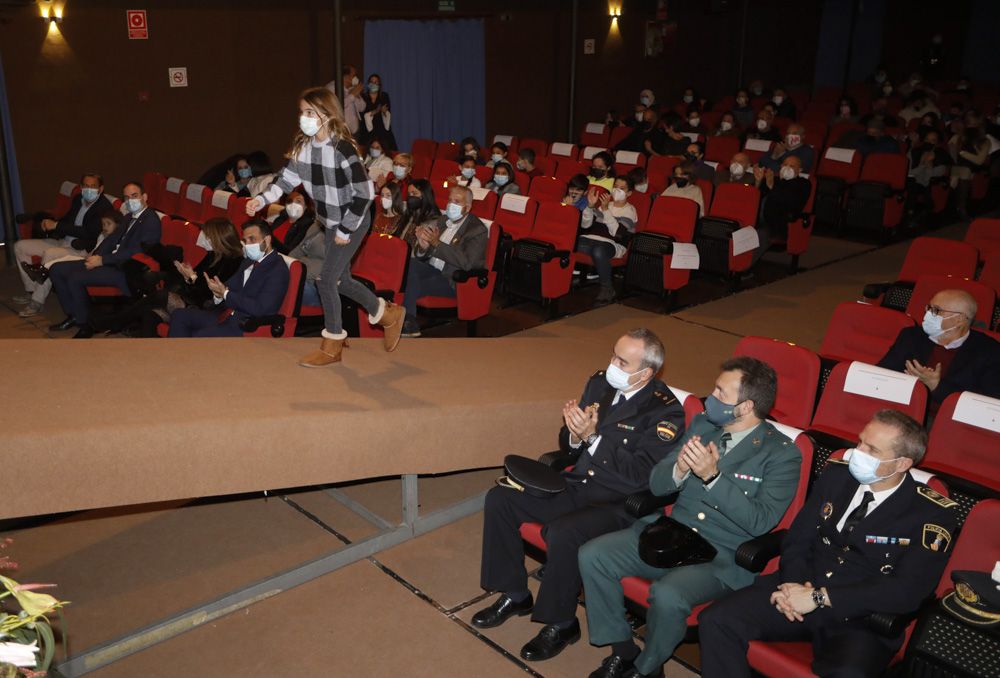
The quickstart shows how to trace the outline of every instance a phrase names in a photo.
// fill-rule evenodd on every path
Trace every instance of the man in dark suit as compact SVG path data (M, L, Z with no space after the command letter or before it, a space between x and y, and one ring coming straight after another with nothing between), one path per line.
M449 204L435 225L417 226L415 233L416 240L408 270L404 301L406 315L402 337L420 337L420 330L416 316L418 299L422 296L456 297L454 276L455 271L484 268L489 236L487 229L480 219L470 212L473 202L472 190L463 186L453 186L449 192Z
M579 456L571 471L564 472L569 486L562 492L544 499L502 487L492 488L485 501L481 581L483 589L502 592L497 601L473 615L472 625L486 629L503 624L510 616L532 614L532 619L546 626L521 649L521 656L530 661L549 659L581 636L576 610L581 583L577 557L578 549L591 538L623 527L632 522L623 509L627 495L646 489L651 468L671 451L683 435L685 418L682 405L657 376L662 366L664 351L660 338L645 328L630 330L616 342L607 372L601 370L590 378L579 401L569 401L563 409L564 425L559 436L564 449L574 449ZM520 527L523 522L541 522L547 547L547 562L536 605L528 589Z
M109 249L102 249L106 254L92 254L83 260L56 263L49 270L50 278L66 317L63 321L50 327L50 331L63 331L78 325L78 331L74 338L90 338L94 332L90 324L90 299L87 286L115 286L128 295L128 285L122 266L133 257L159 242L161 235L161 223L158 215L147 203L148 198L140 182L130 182L123 187L123 195L127 212L122 218L117 229L107 240Z
M23 317L37 314L41 309L51 287L35 281L28 273L35 256L41 258L41 264L46 265L65 256L84 256L95 247L102 228L101 216L113 210L113 205L104 194L103 178L97 173L85 174L80 180L81 190L73 199L67 212L58 219L44 217L35 226L36 237L17 241L14 245L15 256L26 294L14 296L14 302L28 305Z
M941 290L932 297L926 309L921 327L908 327L900 331L894 343L877 366L906 373L918 378L930 391L932 413L936 412L942 401L953 392L971 391L994 398L1000 398L1000 344L983 333L971 331L971 324L978 310L976 300L964 290Z
M250 317L272 315L277 313L287 292L290 276L288 266L280 254L273 249L270 225L264 220L255 220L243 225L243 243L245 258L236 273L224 283L217 278L206 278L209 288L213 294L217 310L207 310L188 308L176 310L170 317L169 337L238 337L244 335L239 323Z
M799 157L787 154L777 172L758 166L754 170L763 201L758 228L760 246L755 255L758 259L767 248L772 238L784 241L788 236L788 224L799 218L808 200L811 189L811 185L808 179L801 177L802 165Z
M697 531L718 551L715 559L702 564L662 569L646 563L639 555L640 533L663 514L660 510L625 529L594 539L581 549L579 561L586 596L588 624L591 644L611 646L611 653L590 678L662 676L662 666L686 634L688 616L694 607L750 584L754 575L735 563L735 551L744 542L769 531L778 524L796 494L801 471L801 454L793 442L765 420L775 401L778 377L767 363L745 356L724 361L712 394L706 400L706 411L694 418L681 444L653 468L649 482L650 492L663 496L678 493L670 517ZM635 575L652 580L644 646L641 652L632 639L631 627L626 619L621 578Z
M910 476L910 468L922 459L928 438L925 430L915 421L898 410L878 411L860 434L858 448L849 451L849 461L832 462L816 482L809 497L782 541L780 571L759 577L753 585L711 605L699 617L699 633L702 650L702 675L708 678L735 678L752 675L746 659L749 640L812 642L814 658L811 669L819 676L879 676L903 643L903 635L886 639L869 629L865 618L874 613L907 614L915 611L934 590L946 564L958 524L956 504Z

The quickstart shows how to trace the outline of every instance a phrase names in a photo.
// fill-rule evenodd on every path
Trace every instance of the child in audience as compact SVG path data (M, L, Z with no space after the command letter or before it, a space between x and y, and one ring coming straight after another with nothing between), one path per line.
M699 216L704 215L704 200L702 191L695 181L693 162L686 161L674 166L673 182L663 191L662 196L682 197L692 200L699 206Z
M476 161L474 157L470 156L464 156L460 162L460 170L458 175L449 177L447 181L449 186L455 185L464 186L470 188L481 188L481 181L476 177Z
M587 192L590 186L589 178L583 174L577 174L572 177L568 183L566 195L561 202L565 205L572 205L582 212L587 206Z
M491 158L486 164L486 166L492 168L497 164L501 162L508 162L508 146L502 142L495 142L491 148Z
M612 281L612 259L624 256L627 244L637 224L637 211L627 200L635 186L627 176L615 179L611 193L600 191L592 185L587 194L587 206L582 213L580 238L577 243L577 251L592 258L600 283L600 289L595 304L610 303L616 297Z
M608 191L612 189L615 178L613 164L613 160L610 154L604 150L595 154L591 161L591 166L588 177L590 184L603 188Z
M643 193L647 193L649 188L648 183L648 176L645 168L637 166L628 172L627 177L632 183L636 192Z
M376 204L375 216L371 233L377 235L382 234L393 235L396 231L404 211L402 196L402 192L398 183L393 182L385 185L380 189L378 202Z
M486 160L480 155L480 147L478 141L473 137L465 137L460 143L459 157L455 160L460 163L464 157L474 157L477 165L486 165Z
M393 162L392 158L384 152L381 142L377 139L373 139L368 148L368 153L364 160L364 164L370 178L378 189L386 183L388 175L392 173Z
M520 188L514 181L514 169L507 163L502 162L493 167L493 174L491 180L486 184L486 188L491 190L496 193L500 197L507 194L520 194Z

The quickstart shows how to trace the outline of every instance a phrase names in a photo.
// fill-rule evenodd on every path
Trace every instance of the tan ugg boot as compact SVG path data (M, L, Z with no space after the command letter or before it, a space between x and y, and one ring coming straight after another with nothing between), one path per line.
M323 337L321 343L320 349L304 357L299 363L300 366L307 367L322 367L342 361L341 355L343 348L348 346L346 338L338 339L332 339Z
M391 352L395 350L400 340L405 317L405 309L391 302L385 302L384 310L376 323L382 327L384 331L384 347L387 352Z

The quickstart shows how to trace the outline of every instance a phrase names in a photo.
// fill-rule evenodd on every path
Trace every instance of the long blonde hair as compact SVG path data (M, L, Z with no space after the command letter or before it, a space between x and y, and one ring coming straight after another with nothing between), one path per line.
M335 94L325 87L312 87L303 91L299 98L327 118L326 127L331 139L348 141L354 148L356 153L360 156L361 152L345 121L342 106ZM292 147L286 156L290 159L297 157L298 153L308 144L311 138L298 129L294 138Z

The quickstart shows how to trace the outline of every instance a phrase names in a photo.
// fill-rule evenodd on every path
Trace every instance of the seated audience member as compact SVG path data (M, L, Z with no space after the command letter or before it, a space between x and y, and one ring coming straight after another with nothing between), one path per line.
M907 98L910 97L918 92L922 92L929 97L938 98L938 92L928 86L923 77L919 72L913 72L907 80L899 85L898 90L900 95Z
M478 141L473 137L465 137L460 143L460 150L459 155L456 161L460 162L465 157L472 157L476 159L477 165L486 165L486 159L482 158L480 154L480 147Z
M427 224L436 223L441 213L436 204L436 199L430 182L425 179L416 179L408 185L405 210L394 235L406 241L412 248L415 244L415 233L418 226Z
M813 167L814 153L812 147L804 144L805 131L801 124L793 123L788 126L784 141L774 144L771 153L762 156L759 164L766 169L778 171L786 158L791 157L797 157L800 161L802 172L810 173Z
M907 105L899 112L899 116L907 125L913 118L920 118L931 113L939 117L941 113L939 109L927 95L926 92L921 90L913 93L907 100Z
M300 261L306 267L306 278L303 289L302 306L322 307L322 303L317 284L325 259L326 252L325 229L320 221L315 221L297 247L288 255ZM399 189L396 184L390 184L382 188L382 193L393 188ZM379 213L383 211L384 207L379 206L376 218L377 223Z
M520 194L520 188L514 181L514 170L508 163L503 162L496 164L493 168L493 173L490 181L486 184L486 188L496 193L501 197L507 194Z
M757 185L750 156L743 152L735 153L727 167L717 170L715 176L715 185L719 185L725 183L733 183L753 186Z
M755 126L746 130L743 135L743 144L749 139L757 139L778 142L782 140L780 132L773 125L773 114L765 108L761 110L757 116Z
M889 638L875 632L866 619L873 613L907 614L915 611L932 595L947 562L959 522L957 504L913 479L908 470L923 459L928 435L916 421L898 410L884 409L876 412L860 434L858 446L850 452L850 461L833 460L815 482L807 500L781 542L780 571L757 577L753 584L718 601L699 614L699 633L702 649L702 675L708 678L750 678L746 655L750 640L812 642L812 671L818 676L880 676L904 641L904 633Z
M928 113L921 117L916 130L916 138L918 139L922 137L930 131L941 133L943 129L943 126L939 117L933 113Z
M505 162L509 164L508 155L508 146L502 142L495 142L491 148L491 156L486 166L490 168L501 162Z
M518 159L516 163L517 170L525 173L531 178L544 175L543 171L535 165L536 159L536 154L534 150L530 148L523 148L518 151Z
M941 119L945 126L950 126L953 121L963 119L965 114L965 108L960 102L951 102L946 111L942 114Z
M858 119L857 105L852 98L845 97L840 99L834 113L829 122L830 127L843 123L857 123Z
M784 88L779 87L774 90L771 100L775 108L775 113L776 117L781 117L793 120L797 119L797 111L793 100L787 94Z
M952 160L949 154L940 144L940 135L935 129L929 129L912 148L909 155L909 167L906 192L907 212L912 223L917 224L932 209L931 184L934 180L944 181L949 174Z
M80 180L81 190L72 200L66 213L57 219L45 215L38 224L32 238L16 240L13 247L18 270L25 290L24 294L13 296L13 302L28 305L22 312L24 317L35 315L40 311L51 289L51 283L37 283L29 276L25 267L32 265L33 257L38 256L46 267L54 261L67 256L82 257L95 248L102 231L102 217L109 211L113 212L113 205L104 194L103 178L98 174L85 174Z
M645 168L638 166L635 167L627 173L626 178L630 180L636 192L641 193L647 193L649 188L648 183L648 176Z
M965 115L964 121L957 121L952 126L954 133L948 143L950 153L954 161L951 170L951 185L955 190L955 204L959 217L964 220L968 219L968 202L971 191L971 184L974 173L987 169L991 142L984 132L981 118L976 114Z
M407 274L405 299L406 317L402 334L406 337L420 337L420 329L417 320L417 300L423 296L455 297L456 293L453 275L456 271L482 268L485 264L486 250L488 243L488 231L480 219L470 212L473 200L472 192L468 188L456 186L450 189L448 206L445 213L438 218L437 223L418 226L415 230L415 243Z
M391 183L382 187L379 193L379 199L375 206L375 215L371 229L371 233L377 235L392 235L396 233L404 212L403 194L398 184Z
M588 192L590 188L590 183L588 177L582 174L577 174L572 177L568 183L566 196L560 201L565 205L571 205L582 211L588 207Z
M630 134L615 146L613 150L617 151L622 150L627 151L649 153L647 149L646 142L651 140L657 125L658 117L657 113L652 109L647 109L643 115L643 120L634 126Z
M459 174L448 178L447 182L449 186L456 185L471 188L481 188L481 181L476 177L476 160L471 156L465 156L460 162Z
M382 150L381 142L377 139L373 139L368 148L368 152L363 161L369 177L374 183L376 188L379 188L385 184L392 172L393 163L393 159Z
M392 176L388 177L389 183L396 183L400 184L401 191L405 192L410 179L413 165L413 158L411 154L407 153L398 153L393 159Z
M704 197L701 189L696 183L693 164L687 160L674 167L672 183L660 195L686 198L695 202L699 209L699 216L704 216Z
M214 188L217 190L222 190L234 193L241 197L251 197L247 187L248 183L254 175L248 160L245 156L237 156L234 166L227 169L225 178Z
M607 151L602 151L595 154L591 161L591 167L588 176L589 181L591 185L598 186L609 191L612 189L615 179L615 175L612 156Z
M89 323L91 307L87 286L114 286L129 295L128 283L122 267L133 256L158 243L161 237L160 219L155 210L147 207L148 198L140 182L130 182L123 187L123 195L127 212L122 216L115 232L102 243L99 253L90 254L86 259L62 262L51 266L49 273L52 284L66 317L63 321L50 327L50 331L62 331L75 327L80 328L74 338L89 338L95 333Z
M762 197L762 206L758 229L760 245L755 257L759 258L767 248L772 239L786 241L788 236L788 224L800 217L808 200L811 189L810 181L800 176L801 162L798 157L788 156L783 162L777 174L771 169L756 168L755 174Z
M600 289L595 302L599 304L610 303L615 297L612 276L612 259L624 256L630 236L635 232L638 216L634 206L627 201L634 187L628 177L618 177L615 181L611 193L600 194L593 188L588 191L587 206L582 213L580 233L576 246L577 251L590 256L599 277Z
M648 107L644 105L640 103L635 104L633 116L628 118L621 123L627 127L634 127L644 122L644 114Z
M668 112L661 117L659 125L651 134L644 144L648 155L682 156L690 140L678 131L681 124L681 117L673 112Z
M649 110L655 107L656 101L654 93L649 89L644 89L640 91L639 99L639 103Z
M692 163L694 174L697 179L703 179L709 181L714 181L716 169L704 161L704 145L696 142L689 144L685 152L685 159Z
M723 363L704 412L696 415L680 443L651 470L648 489L655 495L677 495L670 518L695 531L717 550L717 556L708 562L672 568L653 567L639 556L640 533L663 515L660 510L621 530L592 539L580 549L579 562L587 604L586 609L591 644L611 647L611 654L590 677L606 678L662 676L661 667L684 638L691 609L749 585L755 575L736 564L735 552L743 542L774 529L796 494L802 460L798 448L766 419L776 398L777 376L770 366L752 357L735 357ZM621 579L632 575L652 579L643 650L636 645L626 616ZM703 658L711 646L703 645Z
M751 127L754 123L756 114L754 110L750 105L749 92L743 88L736 92L735 101L735 105L732 112L738 126L743 129Z
M946 397L954 392L971 391L994 398L1000 398L1000 344L986 335L971 329L978 308L975 299L963 290L952 289L939 291L930 301L926 309L921 327L909 327L901 330L892 346L879 362L878 366L916 376L930 391L930 410L934 413Z
M766 88L760 79L755 79L750 82L748 89L753 97L763 97L770 100L771 94L770 90Z
M711 135L717 137L739 137L741 133L738 128L736 123L735 112L727 111L721 116L719 125Z
M701 103L694 87L687 87L682 94L681 101L688 110L688 111L695 110L701 110Z
M875 92L879 91L882 86L888 82L890 82L888 72L884 64L878 64L874 72L866 78L865 82L870 85Z
M264 220L252 220L243 226L243 259L235 273L224 282L217 276L204 275L215 308L208 310L197 308L183 308L172 311L168 337L238 337L244 335L239 323L251 317L274 315L278 311L287 291L289 282L289 269L282 256L273 249L270 225Z
M896 128L900 126L900 122L898 118L890 113L888 109L888 101L886 97L881 96L872 101L871 112L860 118L859 122L865 126L872 120L881 120L884 126L890 128Z
M291 223L282 239L272 238L272 244L279 253L286 254L297 247L312 224L316 221L316 217L312 201L304 191L297 189L287 195L284 206L271 223L272 232L277 230L286 223Z
M695 109L690 109L687 114L685 122L677 130L683 133L689 133L701 135L705 134L705 129L701 123L701 114L699 110Z
M863 156L867 156L874 153L900 153L899 145L896 140L886 135L884 129L884 125L879 119L873 119L866 125L866 133L856 142L855 149Z
M546 626L520 650L521 657L533 662L552 658L581 636L576 614L581 584L577 552L589 539L623 528L631 522L624 512L624 502L630 493L646 490L651 468L675 450L686 426L682 404L658 377L664 362L664 346L657 336L645 328L635 328L619 338L613 347L611 365L590 377L579 400L568 401L562 410L564 425L559 435L560 446L579 455L572 470L561 472L568 480L565 491L542 498L500 487L492 488L486 495L482 549L481 588L501 593L492 604L472 615L472 625L481 629L497 627L513 616L531 614L531 619ZM531 520L543 523L548 547L546 571L535 602L529 590L520 524Z

